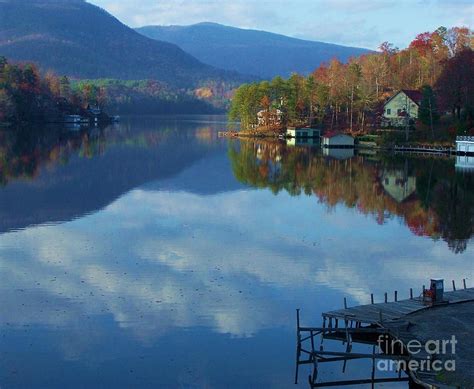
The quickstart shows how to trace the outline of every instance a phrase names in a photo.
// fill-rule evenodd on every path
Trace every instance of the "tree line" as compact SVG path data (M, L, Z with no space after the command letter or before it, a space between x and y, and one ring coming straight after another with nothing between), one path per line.
M202 113L208 114L224 112L227 107L228 99L226 92L230 86L221 82L214 82L196 90L176 89L154 80L125 80L107 79L85 80L71 80L66 76L58 76L51 72L46 72L43 76L36 65L31 63L11 63L4 57L0 57L0 123L41 122L55 121L59 120L66 114L77 114L86 115L87 106L96 106L108 112L128 114Z
M129 80L107 79L97 79L93 80L81 80L73 81L72 89L90 101L96 101L100 107L107 108L107 112L125 114L163 114L170 113L174 114L183 113L191 114L196 113L208 114L222 112L225 107L224 103L218 99L217 95L212 89L207 96L197 96L190 90L182 90L171 88L167 85L155 80Z
M263 123L258 123L257 114L260 110L267 113L276 112L281 116L281 125L323 124L330 128L351 131L366 131L371 127L377 125L383 110L383 103L396 91L401 89L422 90L423 100L420 109L420 119L426 124L431 124L439 118L441 112L449 111L456 120L472 126L474 115L474 82L473 75L474 55L472 48L474 40L471 29L455 27L448 29L441 27L435 31L419 34L406 49L401 50L386 41L381 45L379 52L364 55L350 59L347 64L334 59L327 64L322 64L307 77L294 73L287 79L276 77L270 81L265 81L241 85L236 91L233 97L229 114L230 120L240 120L243 128L254 128Z
M69 79L65 77L59 77L48 71L43 77L36 66L30 63L24 64L12 64L4 57L0 57L0 122L36 122L57 120L65 114L79 114L84 113L85 107L89 102L86 94L72 91Z

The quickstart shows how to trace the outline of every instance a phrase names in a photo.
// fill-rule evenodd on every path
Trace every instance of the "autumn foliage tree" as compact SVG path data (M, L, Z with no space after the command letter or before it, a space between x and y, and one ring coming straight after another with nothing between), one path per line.
M55 75L49 72L42 77L37 67L33 64L10 64L5 57L0 57L0 122L21 122L53 120L61 116L66 113L77 113L82 109L80 99L75 104L61 96L62 84L61 80Z
M287 80L277 77L271 81L244 85L237 90L231 105L231 117L242 121L243 127L250 123L254 126L256 112L262 108L261 99L264 94L271 100L271 106L280 105L285 113L288 124L293 125L320 123L330 128L345 130L349 132L365 132L378 125L383 104L395 91L402 89L421 90L425 85L434 91L430 100L440 102L443 107L449 107L461 120L461 111L466 112L472 117L473 76L472 49L473 33L468 28L458 27L448 29L441 27L435 31L418 34L406 49L401 50L386 42L381 44L379 52L352 58L346 64L335 59L326 64L321 65L307 77L294 74ZM436 115L431 115L430 124L436 122ZM423 112L434 112L433 108L425 108Z

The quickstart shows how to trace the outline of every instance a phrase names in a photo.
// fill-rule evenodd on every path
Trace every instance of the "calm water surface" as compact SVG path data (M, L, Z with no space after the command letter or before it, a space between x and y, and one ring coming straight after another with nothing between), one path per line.
M303 324L320 325L320 312L341 307L345 296L349 304L368 303L372 291L380 301L385 291L407 297L409 288L419 288L434 276L474 282L473 250L474 175L456 171L454 159L409 158L390 155L324 156L316 149L286 146L279 143L241 143L217 138L217 131L226 129L225 117L152 118L125 118L121 124L102 130L64 132L50 128L0 133L0 330L0 386L5 388L126 387L293 387L295 344L295 308L302 309ZM348 372L370 377L370 368L349 362ZM326 379L344 378L340 366L323 371ZM302 369L300 387L306 388L308 370ZM379 387L403 388L407 385L388 384Z

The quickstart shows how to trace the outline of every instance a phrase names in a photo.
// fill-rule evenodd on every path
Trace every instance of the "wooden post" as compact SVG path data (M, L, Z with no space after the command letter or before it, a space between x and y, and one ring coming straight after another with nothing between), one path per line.
M385 292L384 297L385 303L389 302L388 301L388 296L387 292Z
M456 291L456 287L454 279L453 281L452 279L453 291Z
M297 317L297 329L299 332L300 324L300 309L296 309Z
M396 303L398 300L398 292L396 291L394 293L394 297Z
M374 304L374 296L372 292L371 295L371 304Z
M345 296L344 299L344 309L347 309L347 300Z
M414 289L410 288L410 299L413 299L413 290Z
M466 279L463 279L463 286L465 290L466 288Z

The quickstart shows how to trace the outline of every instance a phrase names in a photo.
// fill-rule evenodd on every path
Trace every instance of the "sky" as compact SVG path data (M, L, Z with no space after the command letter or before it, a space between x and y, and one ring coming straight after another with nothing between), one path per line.
M400 48L405 48L418 33L435 30L439 27L465 26L473 28L474 22L474 2L469 0L290 0L141 0L88 0L107 10L124 23L132 27L139 27L145 25L187 25L202 22L214 22L237 27L269 31L303 39L315 40L345 45L375 49L384 41L388 41Z

